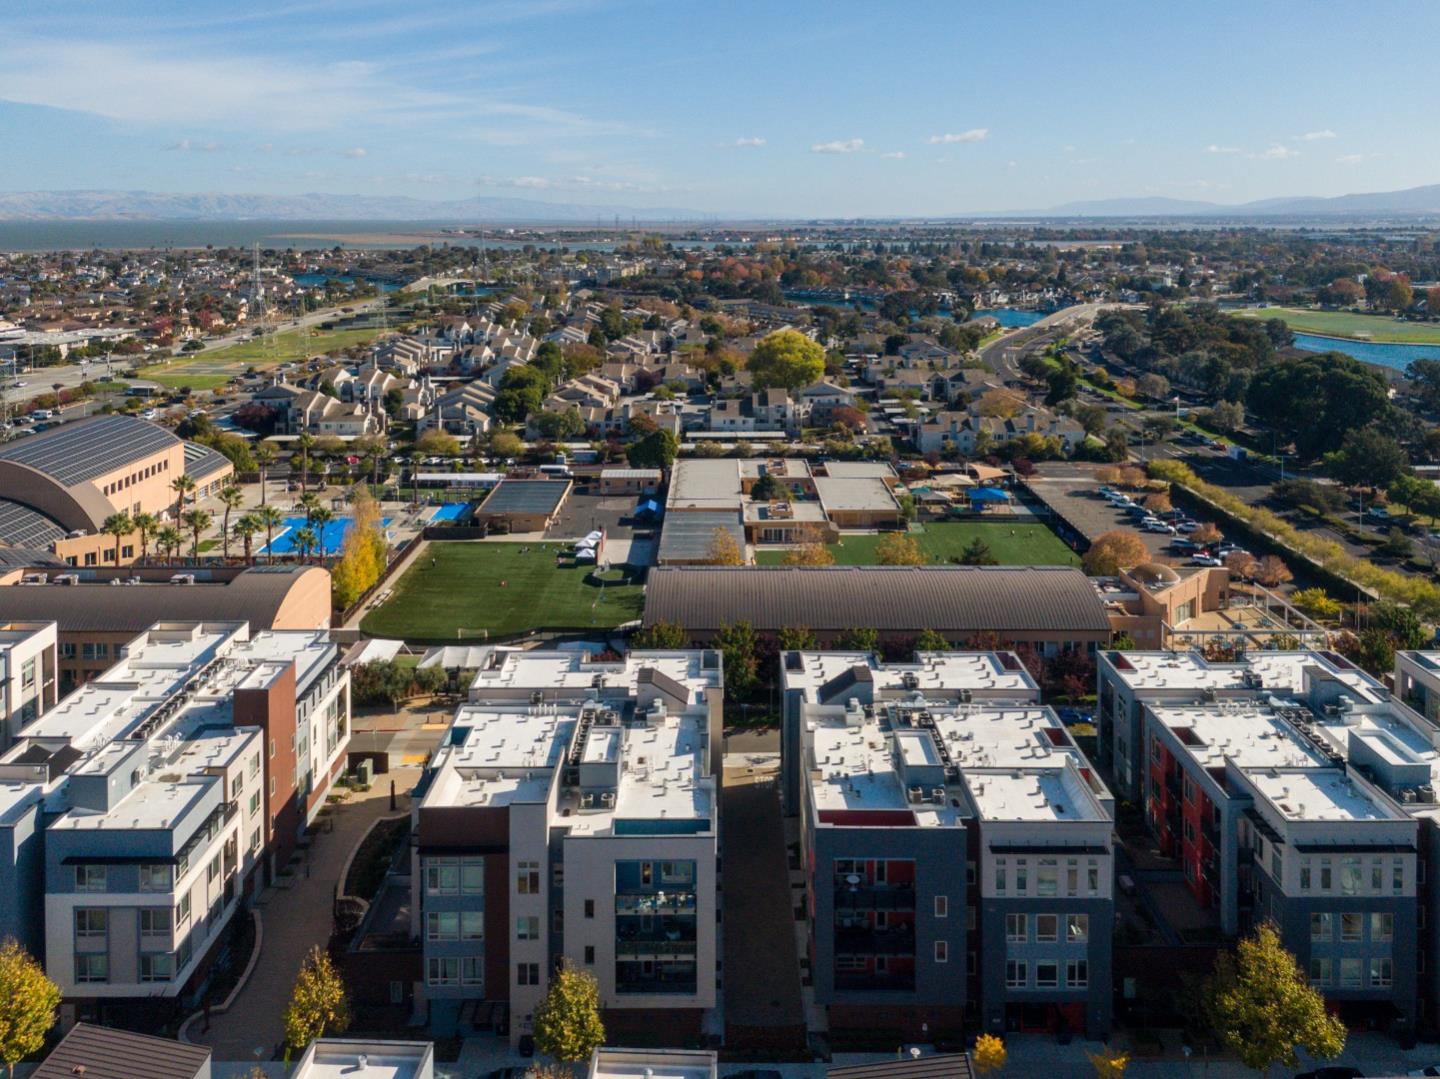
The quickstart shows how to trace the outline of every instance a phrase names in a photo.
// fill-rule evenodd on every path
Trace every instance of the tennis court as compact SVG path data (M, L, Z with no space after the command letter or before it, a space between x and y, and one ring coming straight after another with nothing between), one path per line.
M340 517L332 520L317 529L318 542L313 552L328 555L339 554L345 534L352 524L352 518ZM307 526L306 517L285 517L284 530L275 535L272 542L262 549L262 553L285 554L299 553L299 546L295 539L296 534ZM382 527L388 527L391 518L382 518Z

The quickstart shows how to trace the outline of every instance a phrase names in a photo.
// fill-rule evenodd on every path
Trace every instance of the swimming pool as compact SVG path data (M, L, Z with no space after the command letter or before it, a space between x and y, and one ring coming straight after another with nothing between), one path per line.
M436 508L430 519L432 523L454 522L463 516L469 504L465 502L445 503Z
M275 535L271 544L261 548L261 553L292 554L300 552L295 539L296 534L306 527L306 517L285 517L282 531ZM332 555L339 552L346 532L352 524L352 518L340 517L328 522L318 530L319 541L314 553ZM391 518L382 518L382 527L388 527Z

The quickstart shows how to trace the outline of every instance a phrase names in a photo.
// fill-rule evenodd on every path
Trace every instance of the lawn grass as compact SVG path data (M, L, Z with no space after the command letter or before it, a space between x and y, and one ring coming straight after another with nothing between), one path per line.
M269 342L254 338L218 349L188 356L184 355L140 369L136 377L150 380L169 388L214 389L252 367L262 370L287 362L301 361L313 356L341 350L353 345L370 343L383 332L378 326L343 330L295 329L275 334Z
M603 590L594 580L592 570L566 562L557 569L554 553L567 547L561 543L475 542L433 542L399 580L390 599L363 619L362 628L368 634L419 642L449 642L509 636L533 629L607 629L640 618L643 606L643 586L623 583L620 570L606 572Z
M1274 318L1282 319L1295 332L1382 342L1417 344L1440 344L1440 323L1422 323L1408 322L1387 316L1361 314L1344 311L1324 311L1285 307L1244 308L1230 313L1238 317L1263 320Z
M993 557L1002 565L1079 565L1079 558L1047 526L1028 519L1018 522L942 522L927 524L911 534L932 563L947 564L978 536L989 545ZM837 565L877 565L876 549L883 535L844 535L841 541L829 547ZM782 564L784 557L784 549L759 549L756 562L761 565Z

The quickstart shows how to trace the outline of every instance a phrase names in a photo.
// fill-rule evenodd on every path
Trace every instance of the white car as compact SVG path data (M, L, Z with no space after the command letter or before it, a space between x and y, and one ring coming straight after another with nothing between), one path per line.
M1171 535L1175 535L1177 531L1175 527L1157 519L1151 519L1142 523L1142 529L1147 532Z
M1223 567L1224 563L1220 558L1208 555L1194 555L1190 561L1190 565L1213 567Z

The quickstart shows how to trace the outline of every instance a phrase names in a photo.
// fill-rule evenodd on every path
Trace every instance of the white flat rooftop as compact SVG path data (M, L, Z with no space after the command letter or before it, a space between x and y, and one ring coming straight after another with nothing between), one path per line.
M1125 684L1135 690L1172 692L1178 695L1205 690L1244 690L1246 674L1252 672L1260 676L1264 692L1294 694L1304 691L1304 670L1317 667L1365 697L1379 699L1380 684L1363 671L1313 651L1256 651L1247 653L1240 663L1211 663L1195 652L1131 652L1120 653L1119 661L1112 665Z
M917 691L938 695L966 690L992 698L1023 700L1034 699L1038 693L1037 685L1016 657L1008 653L952 651L919 653L917 663L879 663L871 653L853 651L801 652L801 668L785 670L786 683L791 687L817 689L856 666L868 668L876 691L890 694L907 692L906 675L912 676Z
M1204 768L1222 767L1227 757L1243 768L1271 768L1329 767L1330 759L1261 701L1228 701L1195 706L1156 705L1151 709L1159 721L1177 733L1188 753Z
M1097 822L1108 819L1081 788L1079 780L1072 770L1059 764L1049 767L1006 770L989 770L966 773L967 784L982 818L989 821L1062 822L1084 821Z
M587 662L584 653L576 651L496 649L477 671L470 687L470 699L479 703L485 701L487 692L503 691L512 696L516 690L555 694L571 697L594 688L603 697L606 691L621 691L633 696L638 686L641 671L650 668L687 688L693 704L702 689L720 687L720 670L701 668L700 652L696 650L632 652L618 662ZM598 676L604 685L594 685Z
M1246 776L1288 821L1358 821L1405 820L1405 815L1378 801L1360 785L1347 778L1343 770L1337 768L1292 770L1247 770Z

